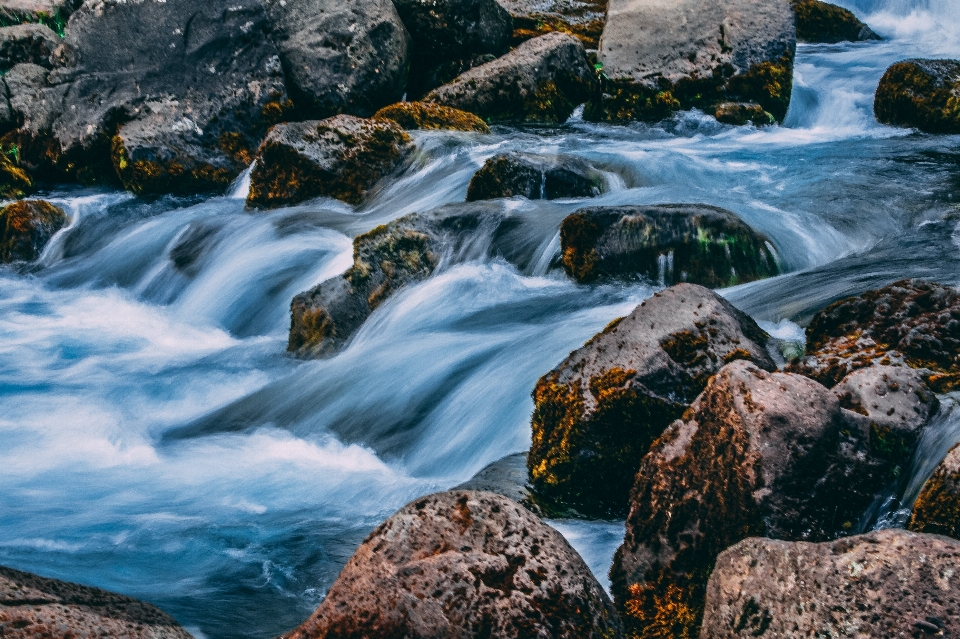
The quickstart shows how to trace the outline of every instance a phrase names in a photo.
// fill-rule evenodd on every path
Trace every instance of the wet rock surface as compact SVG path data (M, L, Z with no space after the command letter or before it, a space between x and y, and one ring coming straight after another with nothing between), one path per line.
M946 457L938 466L933 475L925 484L914 506L908 528L917 532L944 535L960 540L960 444L952 448Z
M467 201L523 196L529 199L546 199L595 197L600 194L603 183L601 175L586 162L576 157L563 155L545 156L515 152L496 156L486 161L481 169L472 178L468 188Z
M806 43L836 43L846 41L865 41L882 39L871 28L858 19L854 13L839 6L818 0L793 0L792 5L796 15L797 40Z
M561 639L617 638L623 635L611 603L580 557L556 531L542 523L526 509L502 496L484 492L452 491L424 497L407 505L371 533L347 564L317 610L306 622L287 635L287 639L312 639L342 637L421 637L494 638L537 637Z
M770 125L775 123L775 118L756 103L725 102L718 105L714 113L716 119L722 123L738 126L742 126L751 123L757 126L763 126Z
M486 466L469 480L457 486L453 490L466 490L491 492L508 498L523 505L536 514L541 515L540 509L536 505L529 484L529 478L527 468L528 453L517 453L503 458Z
M385 119L394 121L407 130L449 130L470 132L489 133L489 128L485 122L474 114L449 107L425 102L402 102L382 108L374 115L374 119Z
M960 91L960 61L952 60L910 59L894 64L884 74L876 91L874 103L874 112L878 121L884 124L905 127L913 127L929 133L960 133L960 112L957 108L957 96Z
M56 232L68 225L69 219L60 208L41 200L24 200L0 207L0 264L21 261L29 262L37 259L49 241Z
M61 41L60 37L48 27L40 24L28 23L9 27L0 28L0 72L7 72L18 63L31 63L49 68L53 66L51 57Z
M574 36L581 40L587 50L596 50L605 24L607 4L606 0L499 0L500 4L509 12L513 20L513 45L517 46L524 41L551 32L560 32Z
M960 563L960 543L939 536L915 534L900 530L884 530L833 542L816 544L758 539L747 539L721 554L709 582L702 637L716 638L844 636L871 637L948 637L960 633L960 591L956 566Z

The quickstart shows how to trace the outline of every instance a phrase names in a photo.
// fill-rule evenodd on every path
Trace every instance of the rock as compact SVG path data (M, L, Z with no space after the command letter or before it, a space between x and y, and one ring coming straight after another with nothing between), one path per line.
M503 458L486 466L469 480L457 486L451 490L464 490L492 492L506 497L525 506L529 510L538 515L542 514L536 504L528 482L527 459L528 453L517 453Z
M595 86L595 76L587 61L582 43L574 37L558 33L552 33L525 42L503 57L470 70L449 83L429 93L424 100L471 112L490 122L514 121L561 123L567 120L577 106L589 99Z
M483 166L472 178L468 188L467 201L523 196L529 199L546 199L595 197L600 194L603 181L599 173L581 159L567 155L541 156L525 153L513 152L489 158Z
M673 423L653 445L641 464L633 490L624 543L616 553L611 571L612 591L629 635L640 637L697 637L708 578L719 552L749 536L818 541L833 539L851 529L886 484L886 474L874 472L861 434L850 427L835 395L818 383L798 375L766 372L750 362L738 361L723 367L681 419Z
M666 284L686 281L713 288L729 286L777 275L780 271L769 241L729 211L713 206L690 204L582 208L564 219L561 226L562 262L568 275L582 283L608 278L633 279L643 277Z
M660 292L637 307L630 315L614 322L538 381L533 393L532 444L528 459L532 484L540 501L574 509L584 515L622 516L629 506L628 496L641 461L653 442L673 420L679 418L724 363L743 358L772 371L776 367L764 348L768 337L753 321L707 288L683 283Z
M82 0L0 0L0 23L7 25L17 25L31 23L41 24L48 27L62 37L70 15L82 4Z
M882 39L850 11L841 7L818 0L793 0L792 5L796 15L797 41L809 43L836 43L846 41L865 41Z
M391 0L266 0L289 89L301 118L321 119L340 114L368 117L380 108L401 100L407 82L407 69L410 63L410 45L409 36Z
M960 384L960 295L956 290L923 280L912 279L899 281L888 286L835 302L816 314L806 330L806 355L790 364L790 370L809 376L830 388L852 371L874 365L906 365L920 370L927 384L936 392L945 392Z
M720 554L710 580L701 636L715 639L765 637L948 637L960 633L960 590L956 568L960 559L960 543L942 537L915 534L901 530L883 530L828 543L813 544L749 538Z
M876 91L874 103L874 113L879 122L894 126L913 127L925 132L951 134L960 133L960 112L957 108L957 96L960 92L960 60L946 60L911 59L894 64L885 72Z
M791 95L795 37L794 15L789 0L720 0L708 3L690 0L665 3L661 0L610 0L598 55L602 70L602 96L588 105L584 118L595 121L660 120L677 110L697 107L711 113L715 105L724 102L755 102L781 122L785 118Z
M294 204L320 196L331 197L357 205L381 179L395 170L411 150L410 137L395 123L388 120L369 120L343 115L324 120L280 124L272 128L258 150L255 167L251 173L251 183L247 204L252 207L271 208Z
M605 593L580 557L559 534L522 507L502 496L483 492L453 491L420 498L403 508L370 534L347 564L314 614L285 639L313 639L341 637L443 637L482 638L549 637L557 639L621 638L619 621Z
M49 68L52 67L51 57L54 51L60 44L60 37L48 27L40 24L27 24L0 28L0 72L5 73L18 63L31 63Z
M190 635L170 616L150 604L106 591L43 577L0 566L0 635L6 639L34 639L40 637L102 637L106 639L193 639Z
M917 532L944 535L960 540L960 443L952 448L946 457L939 465L932 476L924 485L914 506L908 528Z
M474 114L445 106L423 102L405 102L387 106L380 110L374 115L374 119L385 119L395 121L403 128L407 130L448 130L472 132L489 133L489 128L485 122Z
M41 200L22 200L0 208L0 263L9 263L17 261L29 262L37 259L46 245L55 233L68 225L70 220L60 208Z
M715 118L722 123L738 126L742 126L751 123L757 126L764 126L773 124L776 122L775 118L758 104L754 103L724 102L717 106L715 112Z
M516 46L527 40L551 32L560 32L574 36L581 40L587 50L596 50L606 21L607 0L499 0L500 4L509 12L513 20L513 45Z
M0 148L0 197L8 199L16 199L24 197L33 187L33 182L27 174L19 165L19 151L14 147L4 152Z

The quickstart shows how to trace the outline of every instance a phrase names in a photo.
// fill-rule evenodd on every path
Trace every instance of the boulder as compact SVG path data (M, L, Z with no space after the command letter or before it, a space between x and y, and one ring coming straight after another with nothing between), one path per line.
M16 199L24 197L33 187L33 183L30 177L19 165L19 152L15 146L5 151L0 146L0 197L7 199Z
M909 529L917 532L944 535L960 540L960 444L952 448L946 457L939 465L930 479L925 483L916 502L908 525Z
M394 122L382 119L370 120L341 115L324 120L279 124L272 128L258 150L247 202L250 207L271 208L294 204L320 196L331 197L357 205L379 181L398 168L412 148L409 136Z
M884 124L903 127L913 127L925 132L951 134L960 133L960 111L957 107L957 97L960 93L960 61L952 60L912 59L896 63L887 69L876 91L874 102L874 112L878 121Z
M612 591L628 632L637 637L698 637L708 576L720 551L749 536L816 541L831 540L853 529L869 505L886 486L887 475L873 468L863 433L850 426L836 396L820 384L796 374L767 372L750 362L738 361L723 367L681 419L673 423L653 445L640 466L630 500L631 506L623 545L617 550L611 570Z
M521 506L504 497L487 492L453 491L426 496L407 505L372 532L351 558L314 614L285 639L332 639L336 637L432 637L510 639L522 636L562 639L621 638L620 624L605 593L580 557L559 534Z
M765 350L768 336L748 317L710 290L690 284L681 284L657 293L624 318L615 321L538 381L533 392L532 444L528 459L532 484L540 500L557 508L568 507L586 515L623 516L629 507L629 493L640 463L654 441L672 421L680 417L719 369L727 362L743 358L771 371L777 368Z
M489 128L485 122L474 114L441 105L422 102L402 102L382 108L374 115L374 119L385 119L394 121L407 130L449 130L470 132L489 133Z
M8 27L0 28L0 72L5 73L18 63L31 63L50 68L52 64L51 57L54 51L60 44L60 37L47 26L27 23Z
M397 102L404 93L410 61L410 45L409 36L391 0L265 0L291 95L301 118L323 119L340 113L368 117L381 107Z
M869 26L859 20L851 11L835 5L817 0L793 0L792 4L796 17L797 40L806 43L835 43L847 41L859 41L882 40Z
M561 226L561 245L563 266L569 276L582 283L608 278L633 279L643 277L666 285L685 281L713 288L735 285L777 275L781 271L768 239L752 229L733 213L717 207L693 204L667 204L660 205L583 208L564 219Z
M589 99L596 83L594 73L587 61L582 43L574 37L559 33L551 33L525 42L509 53L498 59L470 70L449 83L430 92L423 100L471 112L490 122L528 122L561 123L567 120L577 106Z
M543 156L526 153L514 152L489 158L472 178L467 191L467 201L523 196L529 199L585 198L599 195L603 184L602 176L586 162L576 157L564 155Z
M757 126L764 126L773 124L776 122L775 118L758 104L754 103L728 102L724 102L717 106L714 113L716 119L721 123L741 126L751 123Z
M516 46L527 40L551 32L560 32L574 36L581 40L587 50L596 50L605 24L607 0L499 0L500 4L508 11L513 20L513 45Z
M795 37L794 14L789 0L719 0L715 2L684 0L666 3L661 0L610 0L598 55L602 70L602 94L586 109L585 118L593 121L660 120L677 110L697 107L709 112L720 102L756 102L780 122L785 117L791 96Z
M21 200L0 208L0 263L9 263L19 261L29 262L37 259L54 234L69 224L69 218L61 209L47 202L39 200Z
M25 639L71 637L101 637L105 639L192 639L191 635L176 623L173 618L150 604L106 591L43 577L0 566L0 635L6 639Z
M901 530L882 530L860 536L819 544L749 538L720 554L710 580L701 638L719 639L767 637L789 638L812 637L955 637L960 630L960 587L957 566L960 561L960 543L939 536L915 534Z

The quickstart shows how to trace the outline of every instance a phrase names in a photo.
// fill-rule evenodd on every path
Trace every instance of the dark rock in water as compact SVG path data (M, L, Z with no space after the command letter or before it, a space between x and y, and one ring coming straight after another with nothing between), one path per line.
M190 277L196 276L199 272L199 265L203 258L217 243L217 235L223 226L222 222L207 220L199 220L190 223L177 239L176 243L170 251L169 257L177 270Z
M407 130L450 130L485 133L489 133L489 128L484 121L474 114L441 105L422 102L405 102L387 106L380 110L374 115L374 119L385 119L395 121L403 128Z
M534 501L528 481L529 477L527 469L527 453L517 453L503 458L486 466L469 480L457 486L451 490L465 490L490 492L507 497L514 501L523 505L536 514L541 514Z
M468 188L467 201L472 201L520 196L532 199L580 198L597 196L601 193L602 179L598 172L581 159L567 155L545 156L514 152L496 156L486 161L483 167L472 178Z
M559 534L521 506L500 495L485 492L454 491L423 497L404 507L371 533L347 564L317 610L307 621L287 635L285 639L313 639L343 637L449 637L503 639L522 637L549 637L553 639L617 639L623 635L617 617L607 596L580 557Z
M796 15L797 41L809 43L836 43L846 41L865 41L882 39L850 11L841 7L818 0L793 0L792 5Z
M896 63L885 72L876 91L874 103L874 112L878 121L884 124L905 127L914 127L924 132L955 134L960 132L960 110L956 106L957 96L960 92L960 60L947 60L912 59Z
M395 122L382 119L365 119L341 115L324 120L280 124L272 128L257 152L256 165L251 173L251 184L247 204L252 207L271 208L294 204L320 196L330 197L357 205L379 181L397 168L411 149L410 138Z
M552 33L525 42L503 57L470 70L449 83L429 93L424 100L472 112L491 122L515 121L561 123L567 120L577 106L585 102L592 94L596 82L594 73L587 61L582 43L574 37L558 33Z
M320 119L343 113L367 118L380 108L398 101L404 93L410 59L410 39L392 2L387 0L265 0L291 93L300 117ZM279 100L276 107L281 110L291 107Z
M956 568L960 560L960 543L939 536L914 534L901 530L883 530L828 543L794 543L764 539L748 539L721 553L709 583L701 637L720 639L767 637L955 637L960 630L960 590Z
M552 32L566 33L580 39L587 50L596 50L606 21L607 0L499 0L500 4L509 12L513 20L513 45L516 46L527 40Z
M7 97L7 101L0 101L0 131L6 133L21 126L26 111L34 107L33 103L43 99L42 93L47 86L47 81L49 70L36 64L22 63L16 65L0 78L1 86ZM17 149L17 161L23 159L20 151L21 145L14 140L8 139L15 136L4 137L2 145L5 150Z
M0 635L6 639L26 639L80 637L100 637L107 639L192 639L191 635L178 625L174 619L154 606L128 597L102 590L42 577L0 566Z
M775 118L758 104L754 103L724 102L717 106L715 112L715 117L719 122L738 126L742 126L751 123L757 126L762 126L774 124L776 122Z
M951 449L943 461L939 464L931 478L925 483L914 506L908 528L917 532L949 536L955 539L960 539L960 443Z
M47 202L39 200L22 200L0 208L0 263L8 263L18 261L32 261L38 258L46 245L55 233L68 225L70 220L61 209Z
M49 68L53 66L51 59L53 52L60 44L60 37L48 27L38 24L23 24L14 26L0 28L0 72L5 73L18 63L31 63Z
M666 284L685 281L713 288L724 287L777 275L780 271L768 240L752 229L733 213L717 207L692 204L666 204L643 206L604 207L582 209L565 218L561 226L561 245L563 265L568 275L582 283L608 277L633 279L643 277Z
M794 15L789 0L720 0L713 2L679 2L665 3L660 0L610 0L598 55L602 70L601 95L587 106L584 117L592 121L660 120L681 109L699 108L709 113L721 102L755 102L781 122L786 115L791 95L795 37Z
M528 460L533 485L540 499L590 515L621 515L627 511L629 493L641 461L653 442L673 420L679 418L724 363L743 358L771 371L777 368L765 350L768 337L753 321L710 290L695 285L683 284L662 291L636 308L628 317L616 321L538 381L533 393L532 444Z

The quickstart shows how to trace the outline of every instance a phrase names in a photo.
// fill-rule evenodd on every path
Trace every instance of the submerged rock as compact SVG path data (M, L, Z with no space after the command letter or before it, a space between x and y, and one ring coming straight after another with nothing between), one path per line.
M622 515L629 507L628 496L640 463L652 443L672 421L680 417L724 363L743 358L771 371L776 367L764 348L768 337L753 321L710 290L683 283L656 294L636 308L629 316L613 323L538 381L533 393L532 442L528 463L534 488L541 500L591 515Z
M846 41L882 40L878 35L850 11L839 6L818 0L793 0L792 5L796 15L797 41L809 43L836 43Z
M107 639L192 639L191 635L178 625L173 618L150 604L106 591L43 577L0 566L0 635L6 639L26 639L70 637L100 637Z
M51 58L54 51L60 44L61 40L59 36L48 27L40 24L28 23L9 27L0 28L0 72L7 72L18 63L31 63L50 68L54 65Z
M490 132L489 128L485 122L474 114L441 105L422 102L402 102L382 108L374 115L374 119L385 119L395 121L403 128L407 130L449 130L486 133Z
M883 530L828 543L794 543L764 539L748 539L722 553L710 578L701 636L713 639L768 637L948 637L960 633L960 586L956 569L960 559L960 543L939 536L915 534L900 530Z
M715 117L719 122L738 126L742 126L751 123L757 126L764 126L773 124L776 122L775 118L758 104L754 103L730 102L724 102L717 106L715 112Z
M410 137L394 122L382 119L370 120L341 115L324 120L279 124L272 128L257 152L256 165L251 173L251 183L247 203L251 207L272 208L294 204L316 197L327 196L357 205L379 181L396 169L411 150Z
M929 133L960 133L960 111L957 107L957 101L960 94L960 60L947 60L911 59L894 64L885 72L876 91L874 102L874 113L879 122L890 125L916 128Z
M951 449L944 460L939 464L931 478L924 485L914 506L908 528L917 532L949 536L955 539L960 539L960 443Z
M449 83L429 93L424 100L472 112L489 121L562 123L567 120L577 106L589 99L595 85L595 76L587 61L582 43L574 37L558 33L552 33L525 42L503 57L470 70Z
M453 491L424 497L407 505L371 533L347 564L314 614L285 639L314 639L340 637L447 637L512 639L518 637L549 637L553 639L616 639L622 636L619 621L606 594L579 556L560 535L521 506L500 495L485 492Z
M600 194L603 182L599 173L583 160L568 155L543 156L525 153L513 152L489 158L483 166L472 178L467 191L467 201L523 196L529 199L546 199L594 197Z
M19 261L29 262L37 259L54 234L69 224L69 219L62 209L42 200L22 200L0 208L0 263L9 263Z
M560 32L574 36L581 40L587 50L596 50L606 21L607 0L499 0L500 4L506 8L513 20L513 42L514 47L527 40L551 32Z
M565 218L561 226L562 261L567 274L579 282L584 283L607 277L632 279L642 277L668 284L685 281L715 288L748 282L779 274L779 268L767 238L752 229L733 213L717 207L692 204L667 204L642 206L603 207L582 209Z

